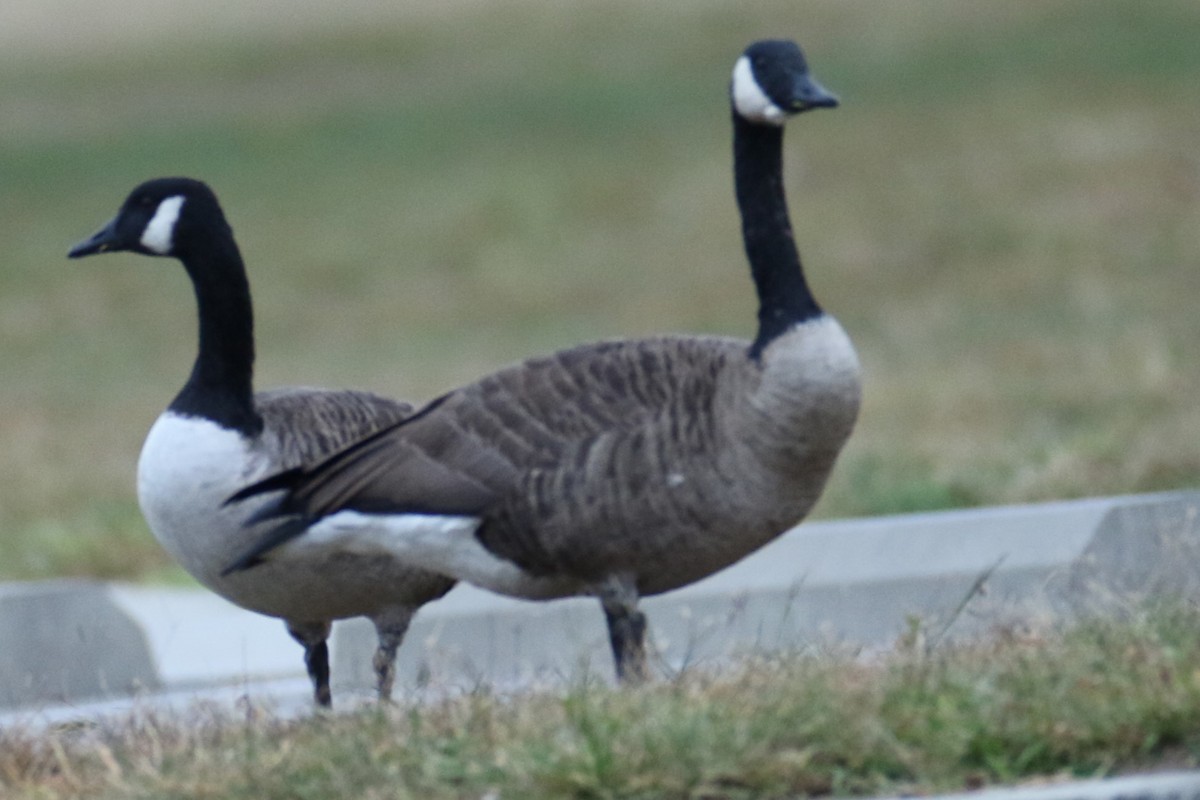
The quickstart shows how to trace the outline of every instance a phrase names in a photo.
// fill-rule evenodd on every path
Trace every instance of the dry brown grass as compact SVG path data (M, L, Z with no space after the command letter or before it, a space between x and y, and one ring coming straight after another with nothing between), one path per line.
M743 800L811 795L921 794L999 784L1090 777L1158 767L1195 767L1200 759L1200 652L1194 632L1200 621L1194 608L1144 612L1123 623L1092 622L1067 631L1001 632L982 644L927 650L916 636L889 656L867 660L847 654L793 654L743 662L711 675L694 670L672 681L632 691L580 682L564 691L503 696L484 689L446 701L287 721L251 707L236 715L201 708L182 718L141 713L129 720L45 732L0 731L0 796L16 798L221 798L225 800L285 798L627 798Z

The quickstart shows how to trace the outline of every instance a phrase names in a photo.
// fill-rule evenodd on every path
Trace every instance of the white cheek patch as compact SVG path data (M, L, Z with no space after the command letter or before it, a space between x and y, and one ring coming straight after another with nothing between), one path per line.
M174 230L185 198L181 194L163 199L160 203L154 215L146 227L141 237L140 242L145 248L160 255L167 255L173 247Z
M743 56L738 59L733 70L732 91L735 108L742 117L752 122L782 125L786 121L787 115L782 109L772 102L755 79L749 57Z

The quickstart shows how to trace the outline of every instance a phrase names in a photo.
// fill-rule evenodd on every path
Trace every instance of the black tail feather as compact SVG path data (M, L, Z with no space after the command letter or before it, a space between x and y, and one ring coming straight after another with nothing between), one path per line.
M275 499L266 501L242 522L242 528L248 529L268 520L276 520L295 515L294 511L289 508L290 496L285 495Z
M282 490L293 490L304 475L304 469L297 467L277 473L243 488L225 500L222 506L228 506L262 494Z
M221 577L252 568L264 562L269 552L304 533L315 521L331 511L329 500L323 509L310 508L314 481L318 488L330 474L336 475L383 447L388 433L426 415L446 401L448 394L435 399L411 416L389 425L335 453L315 465L296 467L276 473L239 490L224 501L223 508L271 492L283 492L278 498L266 502L245 520L243 527L247 529L259 524L273 521L277 523L222 570ZM356 491L372 477L369 471L342 493L339 502Z
M247 570L264 562L266 554L285 543L303 534L312 523L311 519L301 516L294 516L282 521L268 531L222 570L221 576L226 577L233 573Z

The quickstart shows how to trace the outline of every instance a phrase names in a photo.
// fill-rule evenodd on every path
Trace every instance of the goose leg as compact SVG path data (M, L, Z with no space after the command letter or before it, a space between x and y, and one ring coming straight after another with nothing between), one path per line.
M289 634L305 648L305 664L314 688L314 698L317 705L326 708L331 707L330 672L327 640L331 629L330 622L298 622L288 621L287 626Z
M387 702L391 700L395 677L395 667L396 653L411 622L415 609L404 607L390 608L372 620L376 628L378 639L378 646L372 660L373 667L377 681L377 694L380 702Z
M618 681L629 684L639 684L648 679L649 675L645 645L646 617L638 608L638 594L632 579L627 577L613 577L606 581L597 592L606 617Z

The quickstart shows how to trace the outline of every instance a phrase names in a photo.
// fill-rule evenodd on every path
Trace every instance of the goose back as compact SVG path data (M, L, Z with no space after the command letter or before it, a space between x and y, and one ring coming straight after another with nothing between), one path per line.
M318 462L354 442L392 425L410 415L414 409L411 404L364 391L323 389L311 387L283 387L257 392L254 397L255 406L263 421L263 446L271 451L280 468L287 469Z

